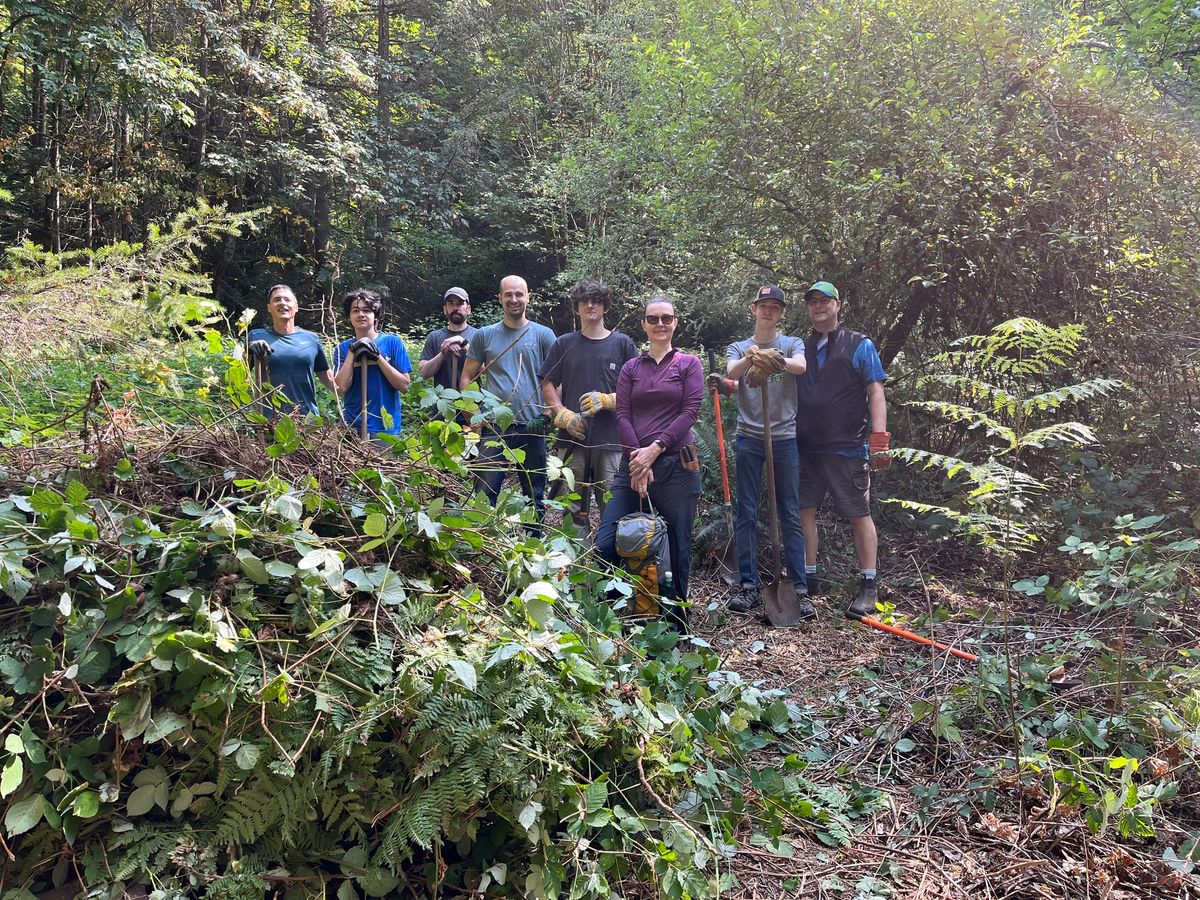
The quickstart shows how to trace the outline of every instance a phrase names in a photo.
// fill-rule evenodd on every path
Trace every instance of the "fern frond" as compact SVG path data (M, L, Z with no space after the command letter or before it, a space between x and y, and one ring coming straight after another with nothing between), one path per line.
M943 506L898 498L884 498L880 502L894 504L913 513L929 517L939 516L944 518L958 531L990 549L1013 551L1028 551L1039 539L1030 524L1000 517L979 511L962 511Z
M993 413L1007 412L1011 414L1017 407L1019 400L1015 395L1001 387L984 380L976 375L959 373L933 373L920 376L917 380L916 387L920 390L932 384L948 388L968 397L987 400Z
M1019 449L1031 448L1042 449L1049 445L1058 444L1097 444L1097 437L1091 428L1081 423L1073 422L1056 423L1030 432L1021 437L1018 445Z
M989 436L995 436L1010 447L1015 445L1015 434L1013 430L985 413L964 405L940 401L914 401L907 404L911 408L931 413L953 422L966 424L969 429L983 428Z
M1105 396L1125 388L1126 384L1119 379L1097 378L1091 380L1050 390L1028 397L1021 401L1021 408L1026 414L1054 409L1065 403L1072 402L1080 402L1100 396Z
M894 448L891 455L913 465L919 465L925 469L940 469L948 479L961 475L978 485L987 484L991 479L984 467L956 457L913 448Z

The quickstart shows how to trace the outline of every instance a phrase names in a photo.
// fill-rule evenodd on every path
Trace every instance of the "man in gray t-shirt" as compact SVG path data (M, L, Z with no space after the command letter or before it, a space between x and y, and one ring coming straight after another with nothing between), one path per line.
M460 381L460 390L466 390L481 374L486 390L506 403L514 414L513 424L502 431L485 427L481 443L479 480L491 503L495 505L507 472L503 449L524 450L524 462L517 467L517 475L523 491L533 500L539 522L543 519L546 472L545 420L543 414L540 381L537 374L556 338L549 328L529 320L526 316L529 299L528 285L521 276L508 276L501 280L500 292L503 320L475 331L469 344Z
M798 596L802 617L809 618L815 614L807 595L803 531L799 513L799 456L796 439L797 378L806 368L804 340L778 334L778 326L786 309L786 294L774 285L761 286L750 308L756 324L752 338L729 345L727 352L727 375L736 381L738 412L735 454L737 509L735 526L741 589L728 605L733 612L748 612L761 602L757 561L759 500L765 461L765 428L770 428L775 477L776 501L784 559ZM718 374L709 376L710 386L727 393L733 391L733 383ZM769 409L763 410L762 383L769 379Z
M418 369L422 378L431 379L444 388L459 389L459 379L467 347L471 338L477 330L467 322L471 309L469 296L464 288L454 286L446 290L444 297L444 312L447 322L445 327L434 330L427 338L421 354Z

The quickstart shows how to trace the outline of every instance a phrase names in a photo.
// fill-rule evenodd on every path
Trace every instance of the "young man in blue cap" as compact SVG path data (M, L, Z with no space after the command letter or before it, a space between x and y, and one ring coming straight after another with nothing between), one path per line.
M845 612L848 618L858 618L875 613L877 602L877 532L869 509L870 473L890 465L884 384L887 377L874 344L862 334L841 327L839 317L841 306L838 288L826 281L818 281L805 292L805 303L813 329L805 341L806 372L797 382L797 437L802 458L803 477L800 492L800 514L805 534L806 568L812 593L817 560L818 540L816 513L827 493L832 497L837 513L850 521L861 575L858 593Z
M735 528L741 589L727 604L733 612L748 612L762 604L757 563L759 502L766 456L765 433L769 427L774 464L776 504L784 559L798 599L801 617L807 619L816 615L807 595L805 537L800 517L799 459L796 424L797 379L806 369L804 339L778 334L778 327L788 305L783 290L771 284L760 287L750 308L756 326L752 337L729 345L726 352L728 379L736 379L738 411L735 450L737 504ZM718 374L709 376L709 386L727 393L732 385ZM763 382L769 381L769 409L763 408Z

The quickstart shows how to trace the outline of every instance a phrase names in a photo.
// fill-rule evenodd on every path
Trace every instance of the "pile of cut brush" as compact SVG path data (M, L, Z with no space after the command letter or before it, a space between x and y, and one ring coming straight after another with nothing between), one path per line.
M152 429L108 415L92 423L87 445L42 446L7 454L0 514L0 793L3 809L0 880L18 898L48 890L157 890L155 896L260 897L269 890L305 897L327 887L341 898L482 891L490 895L602 897L651 891L666 897L714 896L733 885L728 863L745 841L783 853L781 834L799 829L831 845L845 844L879 795L830 791L802 777L800 714L780 693L742 682L700 640L676 636L657 624L628 626L597 598L624 586L590 564L567 538L529 534L524 499L513 495L495 509L461 491L463 434L451 420L422 426L389 453L365 453L334 431L306 430L283 418L268 428ZM764 769L749 763L748 753L774 748Z

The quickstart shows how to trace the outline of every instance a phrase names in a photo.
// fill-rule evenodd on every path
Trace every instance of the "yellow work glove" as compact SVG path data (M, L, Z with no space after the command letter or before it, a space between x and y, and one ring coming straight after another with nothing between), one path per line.
M591 417L603 410L615 411L616 405L615 393L604 393L595 391L583 394L580 398L580 413L586 417Z
M553 424L558 428L565 431L577 440L582 440L586 433L586 422L583 416L564 407L554 417Z

